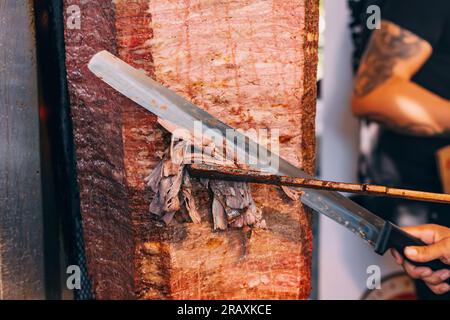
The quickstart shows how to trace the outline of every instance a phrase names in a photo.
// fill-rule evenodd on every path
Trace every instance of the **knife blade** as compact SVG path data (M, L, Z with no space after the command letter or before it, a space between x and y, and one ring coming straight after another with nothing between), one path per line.
M235 147L236 151L241 158L251 159L250 150L258 150L258 162L249 165L250 167L279 175L303 178L313 178L305 172L291 163L268 150L243 134L219 120L181 96L148 77L144 71L138 70L106 51L101 51L92 57L88 65L89 70L113 88L157 116L187 130L191 131L195 128L199 128L206 137L214 132L219 132L226 142ZM407 234L391 223L386 221L337 192L318 190L305 189L301 198L302 203L319 213L327 216L360 237L375 249L376 253L382 255L390 248L395 248L402 253L405 246L414 245L425 245L422 241ZM428 266L434 270L448 268L440 261L436 260L432 262L420 264ZM237 145L236 141L245 141ZM231 130L234 134L229 134Z

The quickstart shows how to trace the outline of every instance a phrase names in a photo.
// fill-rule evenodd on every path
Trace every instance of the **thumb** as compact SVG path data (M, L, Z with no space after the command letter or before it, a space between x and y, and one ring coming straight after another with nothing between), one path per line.
M441 259L447 255L449 250L449 241L444 241L449 239L445 239L430 245L424 246L416 246L406 247L404 251L406 257L413 261L420 262L426 262L437 259Z

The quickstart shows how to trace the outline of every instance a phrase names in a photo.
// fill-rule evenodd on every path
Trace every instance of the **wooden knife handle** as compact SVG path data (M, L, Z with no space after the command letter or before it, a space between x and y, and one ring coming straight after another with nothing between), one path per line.
M293 187L346 192L367 195L392 197L422 201L442 203L450 204L450 194L436 193L412 190L393 188L384 186L365 184L356 184L322 180L310 178L300 178L275 175L253 170L233 167L199 164L193 164L189 166L190 173L194 176L215 179L249 182Z

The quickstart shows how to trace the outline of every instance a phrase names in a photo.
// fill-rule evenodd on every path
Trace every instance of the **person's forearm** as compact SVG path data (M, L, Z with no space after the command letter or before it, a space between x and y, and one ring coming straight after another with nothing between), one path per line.
M414 83L409 80L393 77L381 85L369 95L361 97L354 96L352 105L354 114L359 117L369 119L380 123L394 130L404 134L423 136L450 136L450 101L446 100Z

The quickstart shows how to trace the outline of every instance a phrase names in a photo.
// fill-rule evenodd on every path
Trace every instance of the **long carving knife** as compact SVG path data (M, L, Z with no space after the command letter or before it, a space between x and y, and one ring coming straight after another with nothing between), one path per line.
M251 150L258 150L258 162L251 164L252 168L279 175L302 178L313 178L299 168L260 145L174 92L155 81L146 75L144 71L138 70L106 51L102 51L93 56L87 67L97 76L113 88L160 118L169 121L177 126L184 128L192 132L195 128L207 136L218 132L225 139L228 144L234 146L239 157L251 158ZM401 254L406 246L426 245L422 241L406 233L393 224L384 220L337 192L321 190L304 189L301 201L307 206L317 212L325 215L356 234L369 244L374 247L376 253L382 255L390 248L396 248ZM413 263L416 265L427 266L434 270L447 269L447 266L438 259L427 263ZM244 143L235 143L239 141Z

